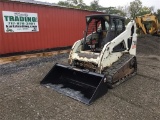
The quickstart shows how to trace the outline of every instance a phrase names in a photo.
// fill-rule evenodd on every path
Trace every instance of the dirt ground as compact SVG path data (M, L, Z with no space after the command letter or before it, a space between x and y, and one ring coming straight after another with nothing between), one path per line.
M116 120L160 120L160 38L151 36L142 36L138 38L137 52L138 68L138 74L124 83L113 89L109 90L107 94L102 97L89 106L74 100L68 97L46 88L40 85L39 83L51 68L55 62L65 62L68 54L63 54L49 58L33 58L29 60L24 60L0 66L0 119L5 120L52 120Z

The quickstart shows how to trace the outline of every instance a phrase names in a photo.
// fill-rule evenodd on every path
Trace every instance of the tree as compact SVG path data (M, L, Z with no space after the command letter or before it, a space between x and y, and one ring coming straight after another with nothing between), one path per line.
M78 8L83 9L87 9L87 5L82 1L84 0L77 0L77 5L76 3L77 7Z
M67 0L65 1L59 1L58 4L59 5L68 7L82 9L86 9L87 7L87 5L82 1L84 0Z
M136 0L132 2L130 2L129 11L130 14L132 19L134 19L140 11L142 7L142 2L140 0Z
M71 6L69 2L67 1L60 1L59 0L58 5L62 6L69 7Z
M103 8L103 11L108 14L116 14L122 16L124 16L125 18L126 15L127 14L122 11L122 6L121 8L119 7L115 8L117 7L106 7L108 8Z
M116 8L119 15L122 16L126 17L127 15L127 7L126 6L122 7L124 6L119 6Z
M156 13L155 11L154 13L155 17L156 15L160 24L160 9L157 9Z
M69 0L67 1L71 3L70 4L76 8L85 9L86 4L82 1L84 0Z
M157 9L157 14L160 15L160 9Z
M154 6L150 6L152 7L149 7L152 13L154 13L155 6L154 8Z
M152 12L151 7L147 7L145 6L141 8L139 12L139 14L138 12L136 16L141 16L146 14L150 14Z
M99 5L99 0L93 0L90 4L90 10L99 11L99 8L103 8Z
M159 21L160 24L160 9L157 9L157 11L156 15Z
M107 8L106 9L106 13L109 14L116 14L116 8L114 7L109 7Z

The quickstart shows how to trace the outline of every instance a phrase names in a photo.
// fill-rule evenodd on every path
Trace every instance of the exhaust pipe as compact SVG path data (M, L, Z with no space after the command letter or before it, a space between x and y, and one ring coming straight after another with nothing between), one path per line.
M98 98L105 94L108 90L107 82L104 81L106 81L106 77L104 75L79 69L71 67L72 66L67 66L59 64L55 64L53 67L40 83L41 84L47 87L49 87L58 92L77 100L89 105L90 104Z

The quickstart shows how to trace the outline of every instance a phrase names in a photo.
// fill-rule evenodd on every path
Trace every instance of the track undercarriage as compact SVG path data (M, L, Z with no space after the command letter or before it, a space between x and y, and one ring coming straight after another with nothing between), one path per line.
M137 71L137 64L136 57L132 55L126 54L124 54L117 62L113 63L114 64L110 67L103 70L103 75L104 73L107 79L106 80L106 81L108 84L110 88L112 88L127 80L128 79L133 76L136 75Z

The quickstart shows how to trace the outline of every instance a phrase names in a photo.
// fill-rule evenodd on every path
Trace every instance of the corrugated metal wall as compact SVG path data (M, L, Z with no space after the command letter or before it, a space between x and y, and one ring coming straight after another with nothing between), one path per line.
M0 2L0 50L0 54L28 51L45 49L50 48L62 47L69 46L73 45L74 42L79 39L83 37L83 30L85 30L85 16L91 14L97 14L98 12L85 11L83 10L69 9L61 7L57 7L41 5L31 4L16 2ZM39 32L27 32L19 33L21 32L11 33L5 33L4 31L4 27L2 15L2 11L24 12L38 13Z

